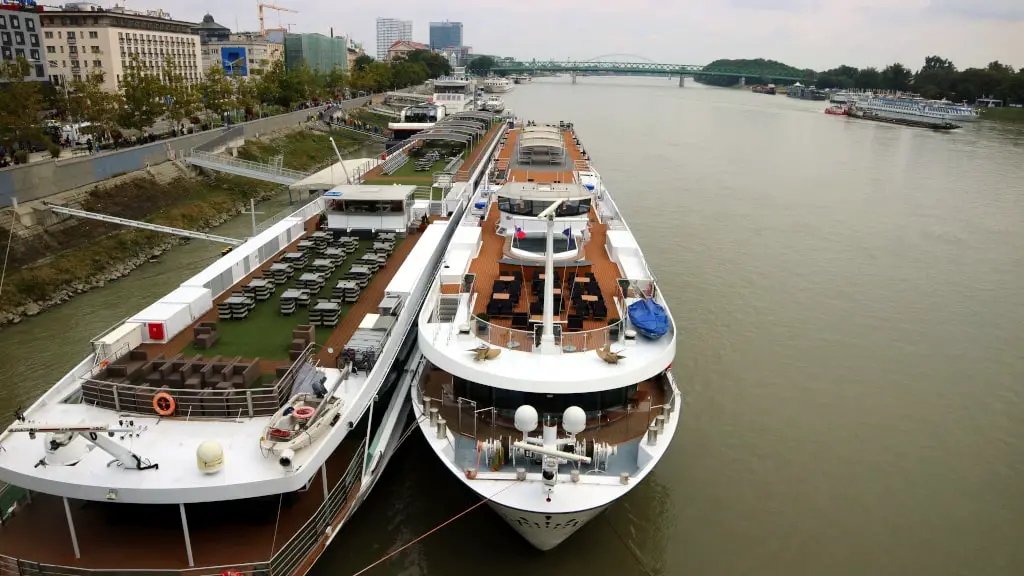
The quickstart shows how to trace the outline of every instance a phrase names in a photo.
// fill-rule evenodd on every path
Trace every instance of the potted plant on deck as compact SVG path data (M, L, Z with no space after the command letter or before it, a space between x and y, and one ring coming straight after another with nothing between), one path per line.
M429 219L426 213L425 215L422 215L419 227L419 231L420 233L424 232L427 227L429 224Z

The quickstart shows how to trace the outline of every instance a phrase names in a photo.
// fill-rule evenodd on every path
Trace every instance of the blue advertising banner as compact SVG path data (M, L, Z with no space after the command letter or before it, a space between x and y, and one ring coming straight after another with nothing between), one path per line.
M242 47L221 47L222 67L227 75L238 75L244 77L248 77L246 48Z

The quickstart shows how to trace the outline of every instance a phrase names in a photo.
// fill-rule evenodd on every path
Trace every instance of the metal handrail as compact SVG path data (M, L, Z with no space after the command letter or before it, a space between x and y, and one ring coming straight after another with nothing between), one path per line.
M193 158L203 161L207 161L229 166L248 169L250 170L292 178L299 180L309 177L308 173L266 163L262 163L236 158L229 156L193 149L190 155Z
M621 335L622 321L620 320L608 326L587 331L569 332L563 331L562 335L561 348L564 353L572 353L592 351L600 349L611 343L613 344L616 340L611 336L613 330L617 330Z
M494 324L482 319L478 315L473 315L473 335L483 341L503 348L526 352L533 352L534 344L534 332L510 328Z

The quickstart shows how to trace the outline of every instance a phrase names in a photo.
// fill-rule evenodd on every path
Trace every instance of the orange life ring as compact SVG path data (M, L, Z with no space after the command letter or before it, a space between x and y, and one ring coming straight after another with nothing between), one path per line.
M316 408L309 406L302 406L295 409L293 413L294 417L303 420L309 419L313 417L316 412Z
M168 392L158 392L153 399L153 407L156 413L161 416L169 416L173 414L176 407L176 403L173 397Z
M104 360L99 364L100 368L104 368L108 366L109 364L109 360Z

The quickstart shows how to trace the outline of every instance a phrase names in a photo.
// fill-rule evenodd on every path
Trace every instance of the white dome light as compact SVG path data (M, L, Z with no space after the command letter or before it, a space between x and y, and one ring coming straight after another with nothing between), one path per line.
M205 441L198 446L197 451L197 463L200 470L205 473L210 474L214 473L220 470L224 462L223 450L220 444L214 441Z
M571 434L577 434L585 430L586 426L586 414L584 410L577 406L570 406L563 412L562 426L565 431Z
M516 410L514 418L516 429L524 433L530 433L536 429L538 422L538 414L535 408L529 405L522 405Z

